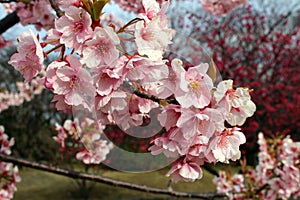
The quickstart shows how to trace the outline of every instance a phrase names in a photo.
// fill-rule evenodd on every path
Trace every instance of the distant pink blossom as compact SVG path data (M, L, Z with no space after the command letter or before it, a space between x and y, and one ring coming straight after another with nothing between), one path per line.
M19 43L19 44L17 48L18 53L13 54L11 58L10 59L9 64L13 65L15 69L19 71L23 76L25 80L25 82L28 82L33 78L41 71L43 67L43 63L44 59L43 50L39 42L38 43L38 39L35 35L32 30L28 30L28 31L23 32L18 39Z
M26 3L18 2L17 5L17 14L20 19L21 24L23 25L34 24L35 26L38 30L42 28L46 29L47 30L51 28L53 29L55 16L54 15L50 9L50 5L48 1L44 0L37 0L35 1L29 1L31 2L24 4Z
M0 49L5 47L8 46L12 45L12 41L9 41L5 40L0 34Z
M1 178L0 191L0 199L7 200L13 199L14 193L17 189L16 187L16 183L21 181L21 179L19 175L19 171L17 166L15 166L11 163L0 161L0 174ZM14 143L14 139L12 137L9 141L8 135L3 131L5 131L3 126L1 124L0 127L0 152L4 154L9 155L11 154L11 150L10 148L12 147Z
M221 16L225 15L237 7L247 2L247 0L200 0L204 9L205 10L210 13L214 15Z

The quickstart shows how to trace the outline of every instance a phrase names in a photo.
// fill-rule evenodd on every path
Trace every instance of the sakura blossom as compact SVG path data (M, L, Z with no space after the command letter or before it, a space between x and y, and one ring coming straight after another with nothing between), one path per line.
M200 0L204 9L205 10L210 13L214 15L221 16L223 16L237 7L247 2L247 0Z
M47 30L53 27L54 25L54 19L55 19L54 15L50 9L50 7L49 3L45 0L38 0L36 1L31 1L26 3L22 2L17 2L16 6L18 10L17 14L20 19L20 21L23 25L34 24L39 31L42 27L43 28Z
M4 162L0 161L0 174L2 175L6 175L1 177L1 181L0 196L1 199L5 199L9 200L14 198L14 194L17 190L16 185L16 183L21 181L21 179L19 175L19 171L17 166L15 166L11 163ZM14 140L12 137L9 141L8 136L5 132L4 126L0 125L0 142L1 146L0 148L0 152L4 154L9 155L11 154L11 148L14 144Z
M92 68L97 67L104 64L108 65L112 65L119 57L119 52L117 48L117 47L120 43L118 36L111 27L110 27L104 26L106 27L96 27L93 33L91 34L93 35L92 39L85 42L85 46L82 53L83 57L82 62L86 64L87 66Z
M17 48L18 53L13 54L11 58L10 59L9 64L10 64L24 76L25 82L29 82L30 80L38 75L38 73L42 71L43 67L43 63L44 59L43 50L39 42L38 43L38 39L35 35L32 30L28 30L23 32L18 39L19 43L18 47Z
M251 117L254 113L256 109L256 108L255 104L251 101L250 93L249 89L245 88L241 88L233 89L233 81L231 80L226 80L220 82L217 87L216 90L213 95L216 102L216 106L223 108L224 108L224 111L226 120L230 125L235 126L237 125L240 126L244 123L247 117Z
M30 101L37 95L41 94L44 88L39 82L41 80L37 77L33 79L32 79L30 83L18 82L16 82L16 87L17 85L18 92L11 92L7 90L4 90L0 91L0 112L7 109L12 106L18 106L25 102L26 101Z
M86 118L83 121L77 118L73 120L66 120L63 126L56 124L56 130L58 134L53 138L56 142L60 143L62 153L63 152L71 149L76 152L75 157L79 160L86 164L99 164L106 159L107 155L113 147L112 144L105 140L101 139L101 133L102 135L105 128L105 126L96 122L92 119ZM68 138L68 144L72 143L71 147L65 143Z
M183 68L182 61L178 59L174 59L172 62L172 68L176 75L177 81L175 90L174 95L176 99L183 107L187 107L194 106L197 108L203 108L209 104L211 99L211 91L213 87L213 84L211 79L206 73L209 67L208 63L198 65L200 66L190 67L187 71Z
M66 57L65 61L56 61L50 64L46 72L45 86L53 90L54 93L58 95L64 95L64 101L67 105L76 106L82 105L87 108L91 107L90 106L89 97L95 97L95 89L91 81L91 76L88 72L84 70L79 60L75 57L70 55Z
M192 65L175 57L165 59L165 55L176 32L168 26L168 18L166 14L170 1L158 3L154 0L144 0L140 3L143 8L139 16L123 26L112 21L107 22L92 12L96 5L75 0L59 1L58 7L65 13L55 21L54 27L49 24L46 39L40 45L37 37L30 30L21 35L18 49L19 53L13 56L10 62L15 68L21 72L27 82L40 75L42 84L54 94L55 109L74 114L74 120L66 120L63 125L56 124L57 135L53 139L60 144L60 149L62 153L72 149L76 159L87 165L103 163L108 157L113 145L102 137L105 126L116 125L125 131L133 127L144 126L146 120L150 118L150 112L156 108L160 109L157 118L158 122L162 127L161 134L152 140L152 145L148 150L153 155L163 154L167 157L178 159L167 174L174 181L194 181L203 177L201 166L205 163L228 162L237 160L242 155L238 147L247 140L239 127L225 128L225 120L232 126L241 126L248 117L252 116L256 108L250 97L250 90L245 88L234 89L231 80L221 82L215 88L212 78L214 74L208 75L209 63L201 62L197 65ZM30 4L26 10L24 5L20 4L20 13L25 21L35 21L42 1L37 1L38 5ZM43 67L44 54L47 56L56 51L55 59L47 66ZM236 182L243 182L242 177L236 176ZM49 47L50 44L52 48L44 53L42 48ZM295 158L291 156L285 162L292 162ZM265 178L269 175L267 170L262 168L265 172ZM30 95L24 96L24 100L30 99ZM82 117L83 112L91 114ZM289 151L294 151L295 147L291 147ZM132 52L130 47L136 47ZM46 73L40 73L44 68Z
M226 174L224 171L220 171L219 176L214 178L213 182L216 184L218 192L226 193L230 199L243 199L248 198L271 199L295 199L300 196L299 191L300 181L299 158L299 143L292 140L287 136L284 138L265 139L263 133L259 133L259 137L258 142L260 149L258 156L258 165L254 168L244 169L244 174ZM287 155L292 155L293 159L288 162L280 159ZM294 149L292 152L288 149L282 147L288 145ZM274 143L280 144L274 148Z
M193 181L197 179L201 179L201 178L203 174L201 169L198 164L197 164L193 162L189 162L181 161L183 162L178 162L172 166L172 167L166 176L170 176L170 174L173 174L172 181L175 182L176 182L181 179L185 180L186 182Z
M56 31L61 33L60 42L70 48L75 48L76 51L81 52L83 45L84 42L92 37L92 29L91 27L92 21L90 16L84 9L73 6L69 6L65 11L65 14L57 20L55 22L55 29Z
M235 161L241 157L241 152L239 151L239 147L240 145L245 143L246 139L243 133L239 131L242 129L234 127L236 128L230 128L226 129L221 133L216 133L216 134L215 138L213 138L209 145L215 158L220 162L229 163L229 160Z
M176 32L172 29L168 28L167 23L167 19L165 13L168 6L168 2L162 5L162 8L160 8L158 3L153 0L147 1L149 0L143 0L143 4L145 12L140 15L145 21L140 21L136 23L135 30L135 40L137 47L138 53L141 55L147 55L150 59L154 61L161 60L164 53L168 45L172 43L171 41Z

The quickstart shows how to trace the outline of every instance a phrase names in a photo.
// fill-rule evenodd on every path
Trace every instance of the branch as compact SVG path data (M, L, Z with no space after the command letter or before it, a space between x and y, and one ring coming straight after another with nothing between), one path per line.
M57 17L60 17L64 15L64 12L60 10L60 9L56 3L55 0L49 0L49 2L51 6L56 13Z
M0 35L16 24L20 21L19 17L17 16L17 12L15 11L9 14L4 18L0 20Z
M45 171L75 179L80 179L93 181L124 188L132 189L140 191L159 194L163 194L178 197L184 197L204 199L225 198L227 196L223 194L213 193L192 193L186 192L172 191L167 189L150 187L143 185L136 184L117 180L105 177L98 175L91 174L74 171L53 166L36 162L29 161L24 159L18 158L0 153L0 160L35 169Z
M17 0L0 0L0 3L6 3L17 2Z

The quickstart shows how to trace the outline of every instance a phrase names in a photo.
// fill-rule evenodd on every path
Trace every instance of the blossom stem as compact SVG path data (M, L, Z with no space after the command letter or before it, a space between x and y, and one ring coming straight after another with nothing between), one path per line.
M44 53L47 54L47 55L53 51L59 48L64 47L64 45L62 44L60 44L56 46L49 50Z
M118 30L117 33L118 34L124 32L127 27L139 21L144 20L140 18L136 18L130 21L125 25Z

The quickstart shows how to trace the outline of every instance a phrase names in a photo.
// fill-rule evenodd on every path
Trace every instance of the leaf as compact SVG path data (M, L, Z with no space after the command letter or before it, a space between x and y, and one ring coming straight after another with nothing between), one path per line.
M93 19L95 20L99 20L100 17L102 12L103 7L111 0L97 0L93 2L92 7Z
M210 78L212 79L213 83L216 81L216 77L217 71L216 66L212 58L210 58L209 68L207 73Z

